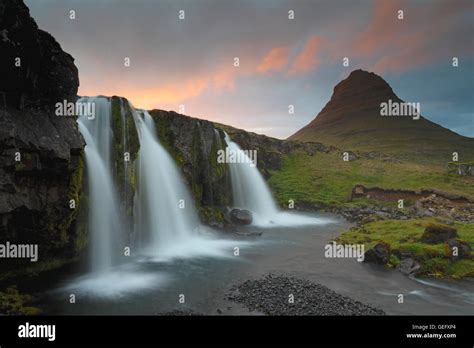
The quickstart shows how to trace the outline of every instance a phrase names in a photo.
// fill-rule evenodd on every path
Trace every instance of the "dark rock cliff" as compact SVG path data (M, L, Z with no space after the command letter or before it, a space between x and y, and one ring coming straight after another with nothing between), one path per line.
M72 57L62 50L58 42L48 33L39 29L34 20L30 17L29 10L22 0L1 0L0 5L0 77L0 105L21 108L32 106L43 107L50 107L57 102L65 99L70 100L75 100L79 83L78 72Z
M81 198L83 167L82 155L84 142L78 130L75 119L71 117L56 116L52 107L57 102L65 100L75 100L78 86L78 73L71 56L61 50L60 45L48 34L39 29L21 0L1 0L0 5L0 82L0 243L38 243L39 262L3 260L0 263L0 278L7 276L6 270L10 271L9 275L15 275L14 266L20 261L28 265L21 270L52 268L73 257L85 244L85 234L76 224ZM19 67L15 65L15 57L22 59Z

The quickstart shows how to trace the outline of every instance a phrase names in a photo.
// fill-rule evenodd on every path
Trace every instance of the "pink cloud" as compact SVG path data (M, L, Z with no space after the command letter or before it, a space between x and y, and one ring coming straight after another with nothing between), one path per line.
M314 36L308 40L302 50L295 59L289 71L290 75L312 71L318 67L320 63L320 60L318 56L320 50L323 43L322 37Z
M289 49L286 47L277 47L270 50L270 51L263 59L257 67L256 71L259 73L266 73L272 71L280 71L284 69L288 65L289 53Z
M394 72L399 73L409 71L413 69L444 60L448 63L452 57L462 54L473 54L472 41L463 35L459 17L463 15L465 11L472 8L468 1L454 1L448 4L443 1L434 1L428 4L420 5L403 0L398 2L380 1L375 1L372 18L367 27L352 43L353 55L361 61L372 62L372 69L378 73ZM404 10L404 19L398 19L398 10ZM459 37L459 40L452 41L451 37Z

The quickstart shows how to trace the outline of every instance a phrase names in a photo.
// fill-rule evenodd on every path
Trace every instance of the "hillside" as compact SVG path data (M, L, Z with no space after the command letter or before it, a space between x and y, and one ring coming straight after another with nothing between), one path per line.
M355 70L344 80L335 86L331 99L312 122L291 136L288 140L311 141L316 141L336 146L346 150L376 151L392 155L401 159L444 164L450 161L453 152L459 152L459 161L464 162L474 160L474 139L462 136L426 119L422 115L417 121L411 117L381 117L380 112L380 104L389 100L393 102L403 102L393 91L391 87L378 75L361 70ZM421 114L423 114L423 105L421 105ZM407 102L417 102L411 100Z

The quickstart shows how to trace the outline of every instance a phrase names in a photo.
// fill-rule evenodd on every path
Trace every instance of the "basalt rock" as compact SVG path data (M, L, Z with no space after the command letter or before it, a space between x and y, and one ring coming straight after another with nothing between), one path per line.
M421 239L422 242L432 244L443 243L449 239L457 237L457 229L453 228L446 225L438 224L431 224L426 227Z
M154 119L159 140L172 156L182 171L198 207L224 207L230 205L232 201L230 175L227 164L218 162L218 150L225 150L224 133L214 127L212 122L183 115L171 111L151 110L150 114Z
M73 59L70 55L62 50L58 42L48 33L39 29L36 23L30 16L28 7L20 0L6 0L0 2L0 62L0 105L4 107L25 108L34 106L44 108L52 107L55 103L65 100L75 100L79 83L78 72Z
M230 211L230 215L232 222L238 225L247 225L251 224L253 219L252 214L251 212L247 210L234 208Z
M374 246L374 248L368 250L364 255L364 262L368 263L372 263L380 265L384 265L388 262L390 255L390 247L388 244L384 243L379 243Z
M75 100L79 76L71 58L49 34L38 29L27 8L20 0L0 1L0 195L0 242L38 244L38 265L44 263L43 268L60 264L60 260L71 259L85 244L84 230L76 223L81 201L83 170L83 154L84 142L73 117L56 116L51 107L55 102L65 99ZM7 271L14 273L16 269L24 269L25 261L6 260L0 264L0 273ZM20 66L15 66L15 57L21 58Z
M456 239L450 239L446 241L446 255L449 257L454 259L469 258L470 254L472 250L472 246L467 242L462 240Z
M398 270L402 273L406 275L411 275L415 274L421 269L421 265L416 261L410 257L401 260L399 265L397 267Z

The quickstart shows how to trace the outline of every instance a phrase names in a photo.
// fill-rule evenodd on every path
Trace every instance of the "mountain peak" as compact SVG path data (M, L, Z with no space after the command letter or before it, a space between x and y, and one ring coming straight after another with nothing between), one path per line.
M337 84L329 101L314 120L294 134L288 139L303 141L315 141L347 149L403 154L403 156L414 152L421 156L446 156L457 149L466 148L466 157L470 158L473 156L474 140L463 137L422 117L416 120L411 117L400 116L396 117L385 117L381 115L381 103L399 103L403 102L394 92L388 83L381 77L374 73L361 70L353 70L348 77ZM417 102L410 99L408 102Z
M374 73L359 69L351 72L348 77L340 82L334 87L334 91L329 104L332 102L338 103L345 100L344 104L352 100L362 98L366 100L369 96L371 101L379 103L388 99L398 99L389 84L380 76Z

